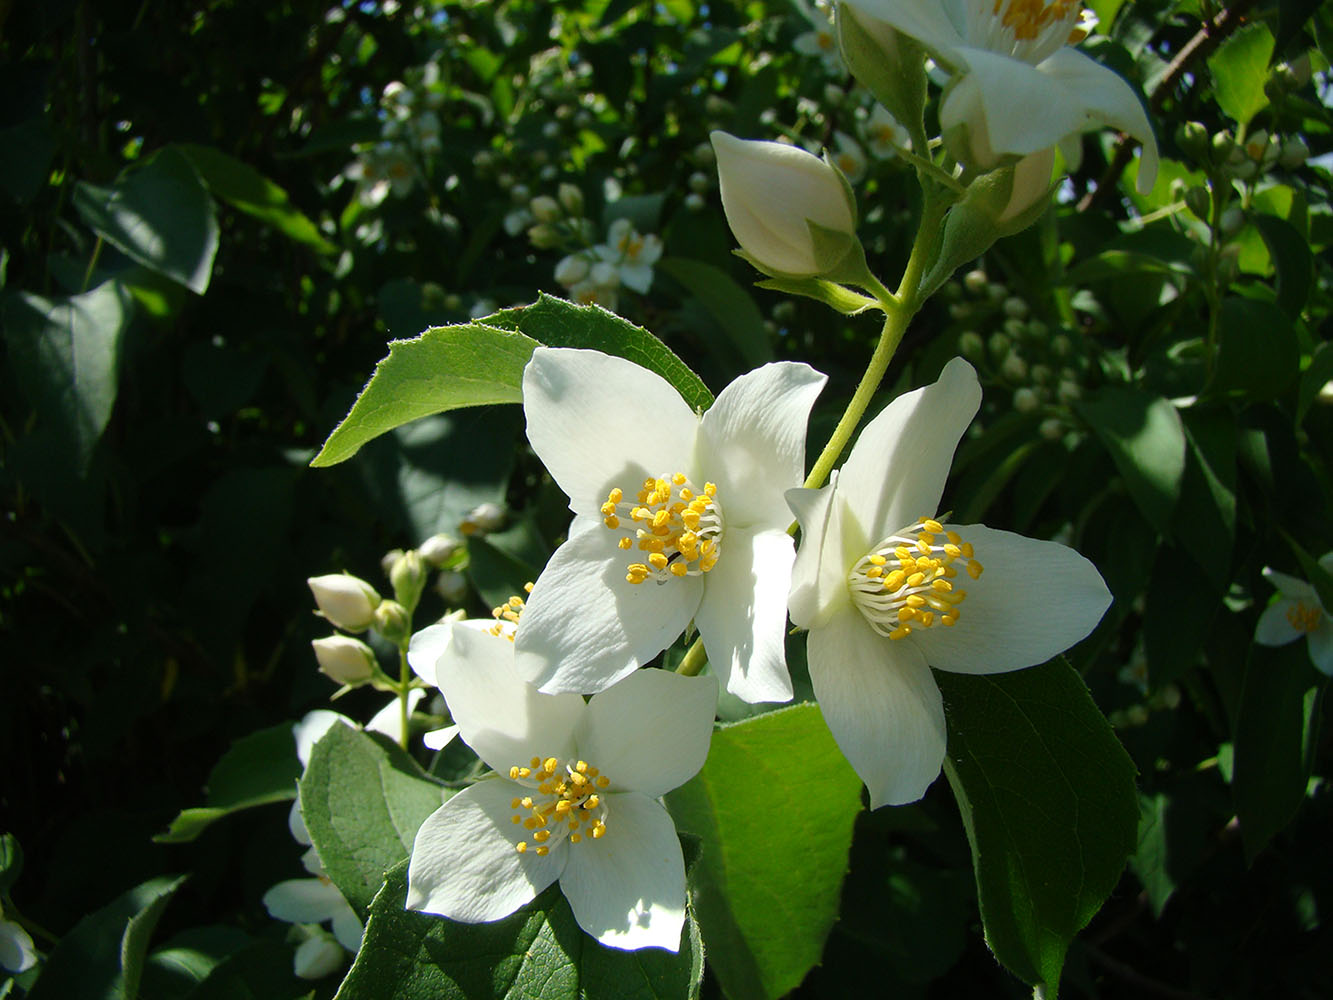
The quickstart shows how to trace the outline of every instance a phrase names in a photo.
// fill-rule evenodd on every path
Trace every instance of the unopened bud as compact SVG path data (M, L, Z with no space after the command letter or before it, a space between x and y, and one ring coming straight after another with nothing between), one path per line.
M468 581L466 575L456 570L443 570L438 575L435 585L436 591L449 606L459 606L466 598L469 591Z
M530 227L527 231L528 237L533 246L539 249L549 249L559 246L562 241L558 230L553 225L542 223Z
M436 568L443 566L461 547L462 543L451 536L440 533L432 536L424 541L418 550L423 560L429 565Z
M495 531L504 525L505 511L500 505L492 502L486 502L478 505L468 512L460 523L460 532L465 535L483 534Z
M391 574L394 566L402 555L404 550L400 548L396 548L387 552L381 557L380 564L382 571L386 577Z
M1074 382L1066 380L1062 380L1057 387L1057 397L1061 403L1068 405L1080 399L1082 394L1079 385Z
M1023 299L1012 296L1003 301L1003 310L1006 315L1013 318L1020 319L1026 318L1030 309L1027 304Z
M372 624L377 607L383 602L380 596L368 583L348 574L331 574L307 579L308 583L321 614L334 625L349 632L362 632Z
M1014 339L1019 339L1025 336L1027 329L1027 324L1020 319L1012 318L1005 320L1003 326L1004 332L1010 337Z
M688 185L692 192L703 193L708 191L711 185L711 181L708 175L699 170L690 175L688 179Z
M1224 129L1212 135L1211 144L1214 161L1218 163L1226 163L1236 149L1234 137L1229 130Z
M1017 352L1011 352L1004 360L1001 366L1001 374L1011 382L1022 382L1028 375L1028 365Z
M1196 160L1202 160L1207 157L1210 143L1208 129L1203 123L1196 121L1190 121L1182 124L1179 128L1176 135L1177 143L1185 153Z
M383 600L375 610L373 624L376 631L389 641L396 644L406 641L411 632L411 616L405 607L395 600Z
M958 350L965 357L974 362L979 362L984 358L985 346L983 341L979 334L970 330L960 334L958 341Z
M1285 169L1294 170L1304 165L1309 154L1308 145L1299 137L1291 137L1283 142L1278 160L1279 164Z
M1185 194L1184 201L1189 211L1202 221L1209 222L1211 210L1211 196L1207 188L1201 185L1189 187Z
M582 216L584 205L584 197L582 191L574 184L565 182L559 185L557 195L560 204L570 216Z
M393 587L396 600L407 608L415 608L425 585L428 573L425 563L417 550L408 550L396 562L390 573L390 580Z
M555 223L563 216L560 205L555 199L548 195L538 195L531 200L529 207L535 219L540 223Z
M375 666L374 654L369 646L357 639L348 636L334 635L325 638L313 640L312 645L320 671L337 683L354 687L368 682L374 674Z
M988 284L988 279L984 270L978 268L970 271L965 274L963 278L963 283L966 290L973 295L980 295L986 291Z
M1040 407L1040 402L1036 394L1031 388L1021 387L1014 392L1013 399L1013 405L1015 410L1020 413L1033 413Z
M1042 421L1039 427L1039 432L1043 438L1053 441L1058 440L1063 436L1064 430L1064 424L1057 418L1049 418Z

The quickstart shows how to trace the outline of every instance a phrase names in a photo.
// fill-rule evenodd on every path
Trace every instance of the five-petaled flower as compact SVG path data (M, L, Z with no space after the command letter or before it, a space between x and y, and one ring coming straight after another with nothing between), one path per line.
M496 772L447 800L418 830L409 869L408 907L469 923L495 921L522 907L557 879L579 925L601 943L623 949L654 947L678 950L686 903L684 862L673 822L657 798L693 777L707 757L718 692L714 677L686 677L653 669L637 671L585 702L578 694L545 695L523 681L514 668L514 644L489 623L476 621L428 628L414 636L409 654L418 669L435 676L463 740ZM525 611L518 634L529 625Z
M964 158L984 170L997 165L1001 157L1027 155L1054 145L1082 131L1107 125L1123 130L1144 144L1137 180L1138 190L1147 193L1157 174L1158 152L1147 114L1131 87L1119 75L1066 44L1077 35L1083 5L1073 0L841 0L861 18L884 23L919 41L951 75L939 113L945 136L967 152Z
M974 370L957 358L946 366L937 384L899 396L866 426L834 481L820 490L796 489L786 494L804 533L794 570L790 608L793 622L809 630L807 654L815 694L837 744L869 788L872 808L917 800L940 773L946 734L941 695L929 668L972 674L1004 672L1040 663L1089 634L1109 605L1111 596L1094 566L1068 547L978 525L948 525L935 515L955 448L980 403L981 393Z
M589 350L537 348L523 375L523 396L529 442L569 499L575 515L567 541L553 554L528 599L516 640L518 672L547 693L601 691L673 643L693 618L714 669L727 690L748 701L787 701L793 696L784 653L786 602L794 551L783 492L803 480L806 417L826 378L804 364L785 362L766 365L734 380L701 416L663 378L624 359Z
M1279 597L1262 612L1256 628L1255 641L1262 645L1275 646L1287 644L1304 635L1307 639L1309 655L1315 667L1324 674L1333 676L1333 624L1314 587L1306 581L1265 567L1262 574L1278 591ZM1333 573L1333 551L1320 558L1319 564L1322 569Z

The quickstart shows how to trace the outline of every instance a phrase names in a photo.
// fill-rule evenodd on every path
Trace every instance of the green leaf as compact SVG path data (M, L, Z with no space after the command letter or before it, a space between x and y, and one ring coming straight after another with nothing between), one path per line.
M22 292L5 298L4 335L16 379L27 394L41 424L49 428L56 444L82 474L109 420L117 394L122 338L131 315L129 296L118 282L110 281L86 293L57 301Z
M253 939L238 928L219 924L189 929L167 941L150 955L145 964L142 995L153 1000L177 1000L197 988L230 955L249 945Z
M854 821L861 808L861 781L836 747L816 705L803 704L716 728L706 765L694 779L669 795L666 802L679 828L700 836L705 847L691 877L698 916L712 968L731 1000L780 997L797 987L820 958L826 938L837 917Z
M152 838L157 843L182 843L194 840L214 821L233 812L269 803L293 800L296 796L296 783L301 776L301 764L297 757L291 723L283 723L248 735L236 741L214 765L207 782L206 806L183 810L172 822L167 831Z
M1251 863L1270 840L1291 821L1306 796L1318 732L1320 705L1327 682L1311 665L1306 642L1298 641L1276 648L1252 645L1247 663L1235 733L1233 791L1246 859Z
M959 806L971 847L986 940L993 953L1010 971L1032 985L1045 984L1048 997L1054 998L1067 948L1113 889L1137 840L1139 809L1133 765L1075 671L1059 658L1041 666L998 675L970 676L938 672L949 732L945 770Z
M316 467L331 466L352 457L366 442L413 420L460 407L521 402L521 374L538 342L522 334L475 323L432 328L413 339L390 342L388 357L381 360L349 413L335 429L311 464Z
M23 854L21 846L17 838L13 834L7 833L0 837L0 895L9 892L21 873L23 866Z
M1197 663L1198 655L1210 633L1216 615L1223 606L1221 601L1226 585L1210 581L1195 560L1189 558L1177 547L1168 544L1159 549L1151 580L1145 595L1146 606L1155 611L1144 616L1143 635L1152 689L1157 690L1186 674Z
M1207 62L1214 79L1214 96L1221 109L1241 125L1246 125L1254 115L1269 103L1263 89L1268 77L1268 64L1274 50L1274 38L1263 23L1253 23L1241 29L1223 43Z
M150 938L164 908L185 877L162 876L144 883L125 893L103 908L83 918L54 948L29 994L29 1000L134 1000L137 994Z
M294 1000L298 998L311 1000L311 983L295 977L293 969L293 946L278 938L258 941L229 955L210 970L202 981L186 995L185 1000Z
M1323 386L1333 379L1333 344L1327 341L1318 345L1312 354L1310 363L1302 373L1298 396L1297 415L1298 422L1303 422L1310 408Z
M292 204L286 191L250 166L215 148L191 144L181 144L173 147L185 155L213 196L227 202L239 210L269 224L292 239L325 254L336 252L337 247L324 238L315 224Z
M84 221L98 234L135 261L166 276L201 295L207 290L219 239L214 204L190 161L178 150L169 146L120 177L112 188L102 188L82 181L76 186L73 202Z
M1242 394L1253 399L1270 399L1284 392L1299 373L1300 352L1295 330L1285 314L1273 304L1257 300L1232 296L1223 300L1219 316L1220 340L1213 387L1218 391Z
M688 295L698 299L716 323L724 338L747 367L757 367L772 360L773 356L762 314L748 293L720 269L701 261L686 258L668 257L659 261L656 267L676 281Z
M706 409L713 397L698 377L654 335L597 306L582 306L543 295L535 305L502 311L479 322L430 329L413 339L389 343L389 356L379 362L367 386L311 464L321 468L349 459L363 444L379 435L418 418L464 406L521 402L522 371L536 346L590 348L626 358L662 376L680 392L691 408Z
M363 919L388 870L409 855L418 827L451 793L427 777L407 753L388 741L343 725L333 725L314 747L299 789L303 819L329 878Z
M1108 450L1123 478L1127 489L1144 515L1159 531L1166 533L1179 496L1185 465L1186 440L1181 420L1174 406L1166 399L1126 386L1112 386L1104 389L1095 396L1076 404L1076 408Z
M1230 580L1236 516L1236 429L1234 417L1228 409L1193 406L1180 411L1189 446L1179 501L1172 522L1172 529L1182 548L1205 572L1212 583L1210 590L1224 591Z
M1308 298L1313 284L1314 272L1313 258L1306 238L1290 223L1273 215L1257 214L1252 219L1269 251L1276 271L1277 305L1292 321L1298 318Z
M405 909L408 864L404 861L388 873L384 886L371 905L363 946L338 994L339 1000L481 1000L485 998L539 998L543 1000L674 1000L698 997L703 955L697 925L689 918L679 954L656 948L628 952L602 946L580 930L557 884L514 914L495 922L469 925Z

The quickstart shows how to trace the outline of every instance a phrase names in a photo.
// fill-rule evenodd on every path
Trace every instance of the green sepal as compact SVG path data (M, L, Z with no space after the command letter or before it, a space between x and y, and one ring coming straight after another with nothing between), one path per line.
M856 18L844 4L838 4L835 19L835 31L843 56L854 77L871 92L896 120L914 134L921 129L926 91L926 75L923 49L915 40L886 25L882 37L876 38Z
M756 282L757 287L811 298L824 303L844 315L854 315L876 306L876 300L835 283L817 278L771 278Z

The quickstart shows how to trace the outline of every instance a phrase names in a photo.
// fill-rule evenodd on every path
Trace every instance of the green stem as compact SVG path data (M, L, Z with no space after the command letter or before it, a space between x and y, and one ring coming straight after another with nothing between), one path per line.
M685 676L697 676L707 661L707 657L702 638L698 638L691 646L676 669L676 673Z
M406 646L400 646L399 650L400 666L400 674L398 691L400 714L400 731L399 744L405 751L408 747L409 693L412 687L412 679L410 667L408 662Z
M81 292L87 291L94 271L98 263L103 246L103 239L100 235L96 241L94 248L89 260L83 280Z

